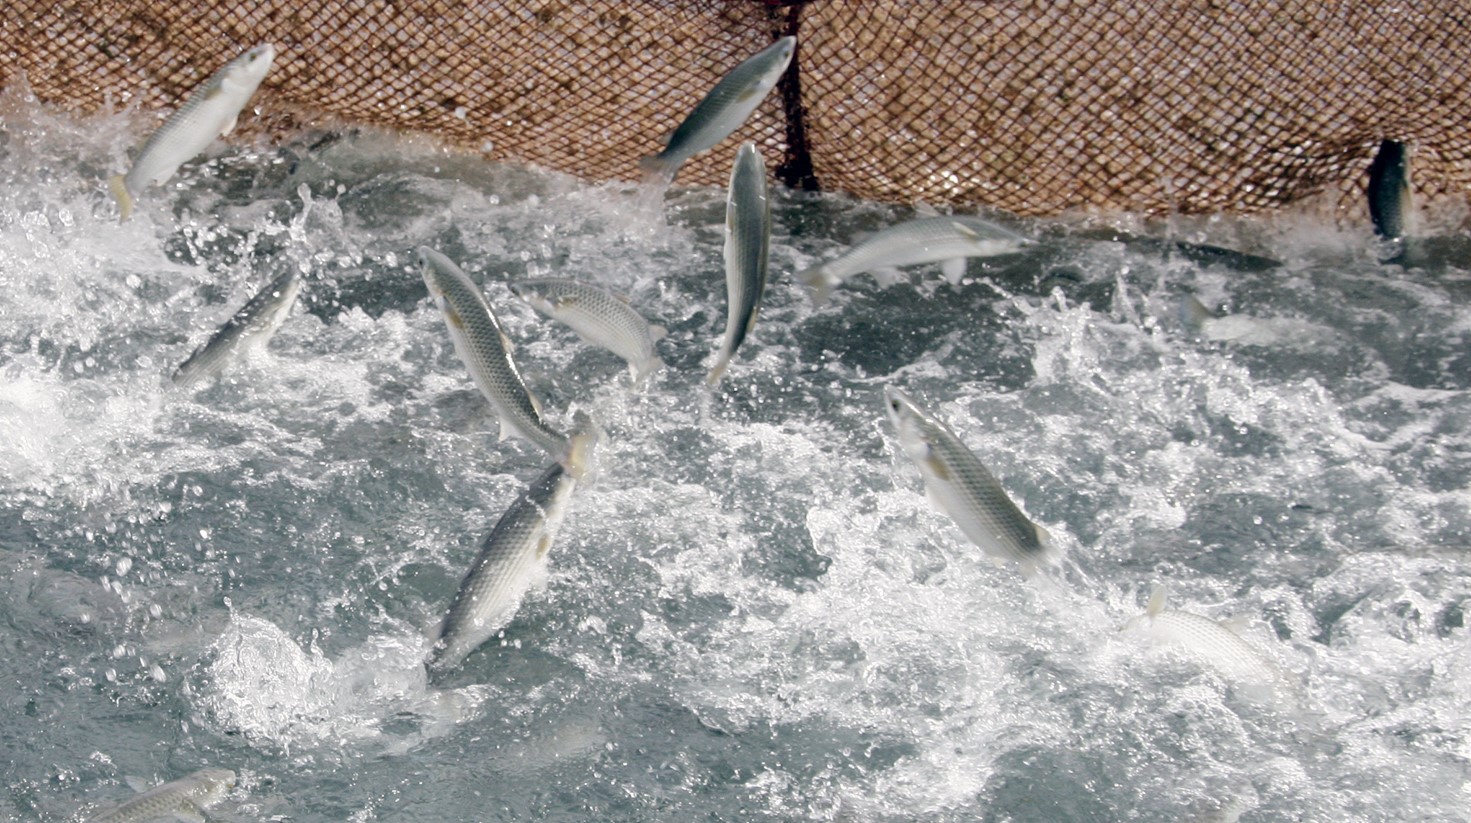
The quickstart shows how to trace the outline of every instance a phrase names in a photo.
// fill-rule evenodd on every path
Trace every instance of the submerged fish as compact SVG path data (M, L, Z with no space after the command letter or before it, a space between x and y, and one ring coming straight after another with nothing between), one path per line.
M251 348L265 345L287 318L302 286L298 272L292 269L278 276L261 289L214 334L206 343L194 352L172 375L172 382L181 387L188 388L221 372L232 359Z
M1209 666L1226 675L1245 682L1266 685L1276 685L1284 681L1276 665L1252 646L1226 623L1192 613L1166 608L1167 592L1164 587L1156 587L1152 592L1145 614L1131 619L1125 626L1125 630L1146 629L1154 641L1179 647Z
M121 220L128 220L133 210L134 198L149 186L164 182L174 174L180 165L200 153L216 138L233 130L240 112L261 83L273 62L275 50L271 44L263 44L253 48L224 65L195 89L183 106L171 116L147 139L126 175L115 176L108 183L119 204Z
M1403 141L1383 140L1370 166L1367 190L1368 206L1376 234L1387 240L1401 240L1406 232L1406 222L1412 210L1409 176L1409 164L1407 148Z
M481 291L466 273L441 253L422 245L418 249L424 281L445 319L454 347L476 385L489 401L499 417L501 440L514 432L532 441L560 460L566 448L567 438L544 421L540 403L529 391L513 359L513 347Z
M553 464L509 507L483 541L479 553L465 577L443 621L428 663L431 673L441 673L459 665L471 652L510 623L543 564L566 512L573 492L587 471L598 433L584 417L570 439L567 460Z
M903 450L919 468L931 500L941 511L950 516L968 538L998 562L1009 559L1019 563L1025 576L1029 577L1038 567L1053 564L1057 552L1045 530L1030 521L1012 501L998 481L946 425L922 409L898 389L890 386L885 388L886 405Z
M666 334L662 327L652 326L626 301L600 288L571 279L539 278L510 283L511 290L540 313L567 325L587 342L608 349L628 362L630 373L635 383L642 383L663 364L654 351L654 343Z
M668 184L673 180L680 166L689 158L716 145L742 125L776 84L795 53L796 39L787 35L736 67L716 84L672 133L664 149L656 155L643 158L639 163L648 179Z
M825 301L831 290L850 276L866 271L874 272L882 285L889 285L900 276L894 267L944 261L944 276L953 285L959 282L965 271L965 259L971 257L988 257L1012 253L1034 244L1033 240L979 217L954 215L939 215L918 218L886 228L853 247L835 259L800 271L794 276L810 289L817 304Z
M724 251L728 300L727 325L721 350L707 378L707 384L714 385L720 380L736 351L756 323L760 302L766 283L769 254L771 222L764 163L754 143L746 142L739 148L729 184Z
M89 823L148 823L152 821L176 820L203 821L202 810L218 803L235 784L236 774L229 769L205 768L179 779L156 786L117 806L89 819Z

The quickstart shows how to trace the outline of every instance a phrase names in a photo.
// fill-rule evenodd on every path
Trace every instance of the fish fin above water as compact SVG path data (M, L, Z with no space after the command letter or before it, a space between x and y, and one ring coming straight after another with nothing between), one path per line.
M1162 585L1156 585L1151 591L1150 598L1146 610L1146 615L1150 617L1154 617L1160 614L1164 610L1168 597L1168 591L1166 587Z
M942 274L946 281L952 286L958 286L966 272L967 264L967 260L963 257L949 259L942 262L941 265Z
M915 201L914 208L916 214L921 217L938 217L943 214L933 205L925 201Z
M666 365L662 359L656 356L652 356L637 366L631 362L629 366L631 377L635 386L642 386L648 383L653 374L663 369Z
M730 362L730 357L722 351L716 362L712 367L706 378L706 385L710 387L716 386L723 377L727 370Z
M661 325L650 325L649 330L651 339L656 342L665 338L668 334L668 329Z
M239 116L238 113L232 115L228 121L223 126L220 132L219 131L220 136L225 136L231 133L237 125Z
M206 823L206 819L202 812L195 809L187 809L181 808L173 811L170 816L181 823Z
M638 163L643 175L645 185L666 187L671 184L680 166L680 162L660 154L643 157Z
M134 200L130 193L127 189L123 175L115 175L109 179L109 187L112 194L118 203L120 212L120 223L129 220L134 210Z
M831 277L824 265L818 265L801 270L794 275L794 279L803 285L807 290L814 306L820 306L828 300L837 281Z
M959 235L972 242L979 242L980 236L974 229L967 225L958 221L954 221L950 224Z
M871 269L870 272L875 279L882 288L887 288L905 279L904 273L900 269L890 266L882 266Z

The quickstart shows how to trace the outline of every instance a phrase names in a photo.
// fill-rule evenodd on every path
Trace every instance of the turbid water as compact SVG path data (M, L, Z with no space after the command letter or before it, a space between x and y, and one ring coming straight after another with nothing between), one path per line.
M678 188L653 212L640 192L447 153L419 142L365 134L254 150L220 147L140 199L137 216L120 226L104 185L146 130L138 118L59 116L11 88L0 103L0 666L1 819L75 821L130 797L129 776L154 784L209 766L235 770L240 784L208 814L219 821L515 820L738 821L1464 820L1471 801L1471 657L1463 610L1471 593L1471 275L1456 242L1432 244L1405 265L1380 265L1366 238L1290 217L1184 222L995 219L1043 241L1027 254L974 262L955 288L928 265L887 289L860 275L815 310L790 274L913 212L829 195L776 194L771 279L760 320L717 392L702 387L724 325L723 190ZM480 539L548 459L524 439L497 440L495 416L471 382L422 283L413 249L439 248L483 284L549 417L564 428L583 409L606 430L596 475L580 486L541 579L503 634L431 686L420 662ZM1066 553L1065 566L1029 581L984 557L925 497L919 472L898 449L881 398L892 383L944 419ZM667 367L636 390L622 361L519 303L505 284L532 275L582 278L618 293L670 334L656 346ZM267 281L291 266L305 275L300 305L268 345L196 392L174 390L167 375ZM1162 583L1174 609L1238 621L1241 636L1281 675L1267 679L1124 627ZM1177 318L1186 293L1231 315L1188 329Z

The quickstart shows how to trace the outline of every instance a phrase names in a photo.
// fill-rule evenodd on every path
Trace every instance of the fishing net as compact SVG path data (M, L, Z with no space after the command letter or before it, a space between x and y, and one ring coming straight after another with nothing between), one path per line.
M1409 142L1417 200L1465 203L1471 176L1471 34L1466 3L1428 0L1341 3L1307 0L812 0L805 2L629 0L335 0L328 2L177 3L160 0L20 0L0 21L0 83L24 77L40 100L83 112L135 105L160 117L225 60L259 41L276 43L279 57L241 126L281 133L301 125L363 125L420 133L500 159L535 164L593 180L638 178L637 159L649 153L723 74L782 34L796 33L800 51L783 82L727 146L691 160L680 173L680 183L721 185L727 179L736 139L756 140L785 183L887 201L991 206L1027 215L1080 210L1157 212L1251 212L1317 197L1359 211L1371 153L1383 138Z

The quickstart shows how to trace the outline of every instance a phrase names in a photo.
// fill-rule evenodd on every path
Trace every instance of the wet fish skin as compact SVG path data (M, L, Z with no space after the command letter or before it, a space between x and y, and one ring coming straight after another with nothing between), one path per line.
M652 326L626 301L598 287L575 280L562 278L535 278L510 283L511 290L540 313L570 327L585 341L609 350L626 360L635 384L642 384L664 364L654 352L654 343L665 335L662 327Z
M446 323L455 349L476 384L498 415L501 440L513 433L521 435L559 458L567 448L567 438L548 424L543 417L540 403L529 390L513 358L513 346L480 289L467 274L443 254L426 246L419 246L418 251L424 280Z
M728 189L724 254L725 259L728 303L727 323L722 347L707 378L707 384L712 386L719 382L738 348L756 324L761 300L766 283L769 257L771 221L764 162L754 142L746 142L738 149Z
M219 802L236 783L236 775L231 769L207 768L199 770L179 779L156 786L119 805L90 818L88 823L148 823L152 821L203 820L202 810Z
M814 303L823 303L835 287L851 276L866 271L882 273L899 266L958 260L971 257L989 257L1013 253L1035 244L1033 240L982 218L962 215L938 215L917 218L883 229L834 259L800 271L794 276L810 290ZM958 284L963 267L946 271L947 278ZM880 276L881 283L892 279L894 275Z
M1386 240L1400 240L1405 236L1407 219L1412 210L1409 176L1409 159L1406 145L1401 141L1383 140L1370 166L1367 190L1368 205L1375 233Z
M902 449L918 466L932 502L953 520L968 538L997 561L1013 560L1019 563L1024 576L1030 577L1037 569L1055 562L1057 552L1047 532L1028 519L1008 496L999 482L946 425L923 409L896 387L885 387L886 406Z
M1163 586L1153 589L1146 613L1131 619L1125 626L1126 630L1145 629L1154 641L1179 647L1217 671L1245 682L1276 687L1287 683L1282 673L1274 663L1224 623L1198 614L1166 608L1167 593Z
M302 282L298 271L291 269L273 279L247 301L215 334L176 369L171 378L174 385L188 389L220 373L232 360L250 348L265 345L288 317L300 291Z
M541 568L563 520L577 485L586 476L599 433L584 417L569 440L568 454L562 462L553 463L510 505L481 544L480 552L463 580L441 626L427 663L431 675L438 675L457 667L468 655L510 623Z
M648 180L666 185L673 180L682 164L691 157L718 144L742 125L776 84L795 54L796 38L787 35L740 64L720 80L691 111L671 135L665 148L656 155L643 158L639 163Z
M127 174L110 179L110 187L120 206L120 220L125 221L132 215L135 197L149 186L164 182L174 175L180 165L202 152L217 137L227 134L233 129L239 114L261 83L271 67L276 53L274 46L268 43L252 48L228 62L193 90L184 104L147 138Z

